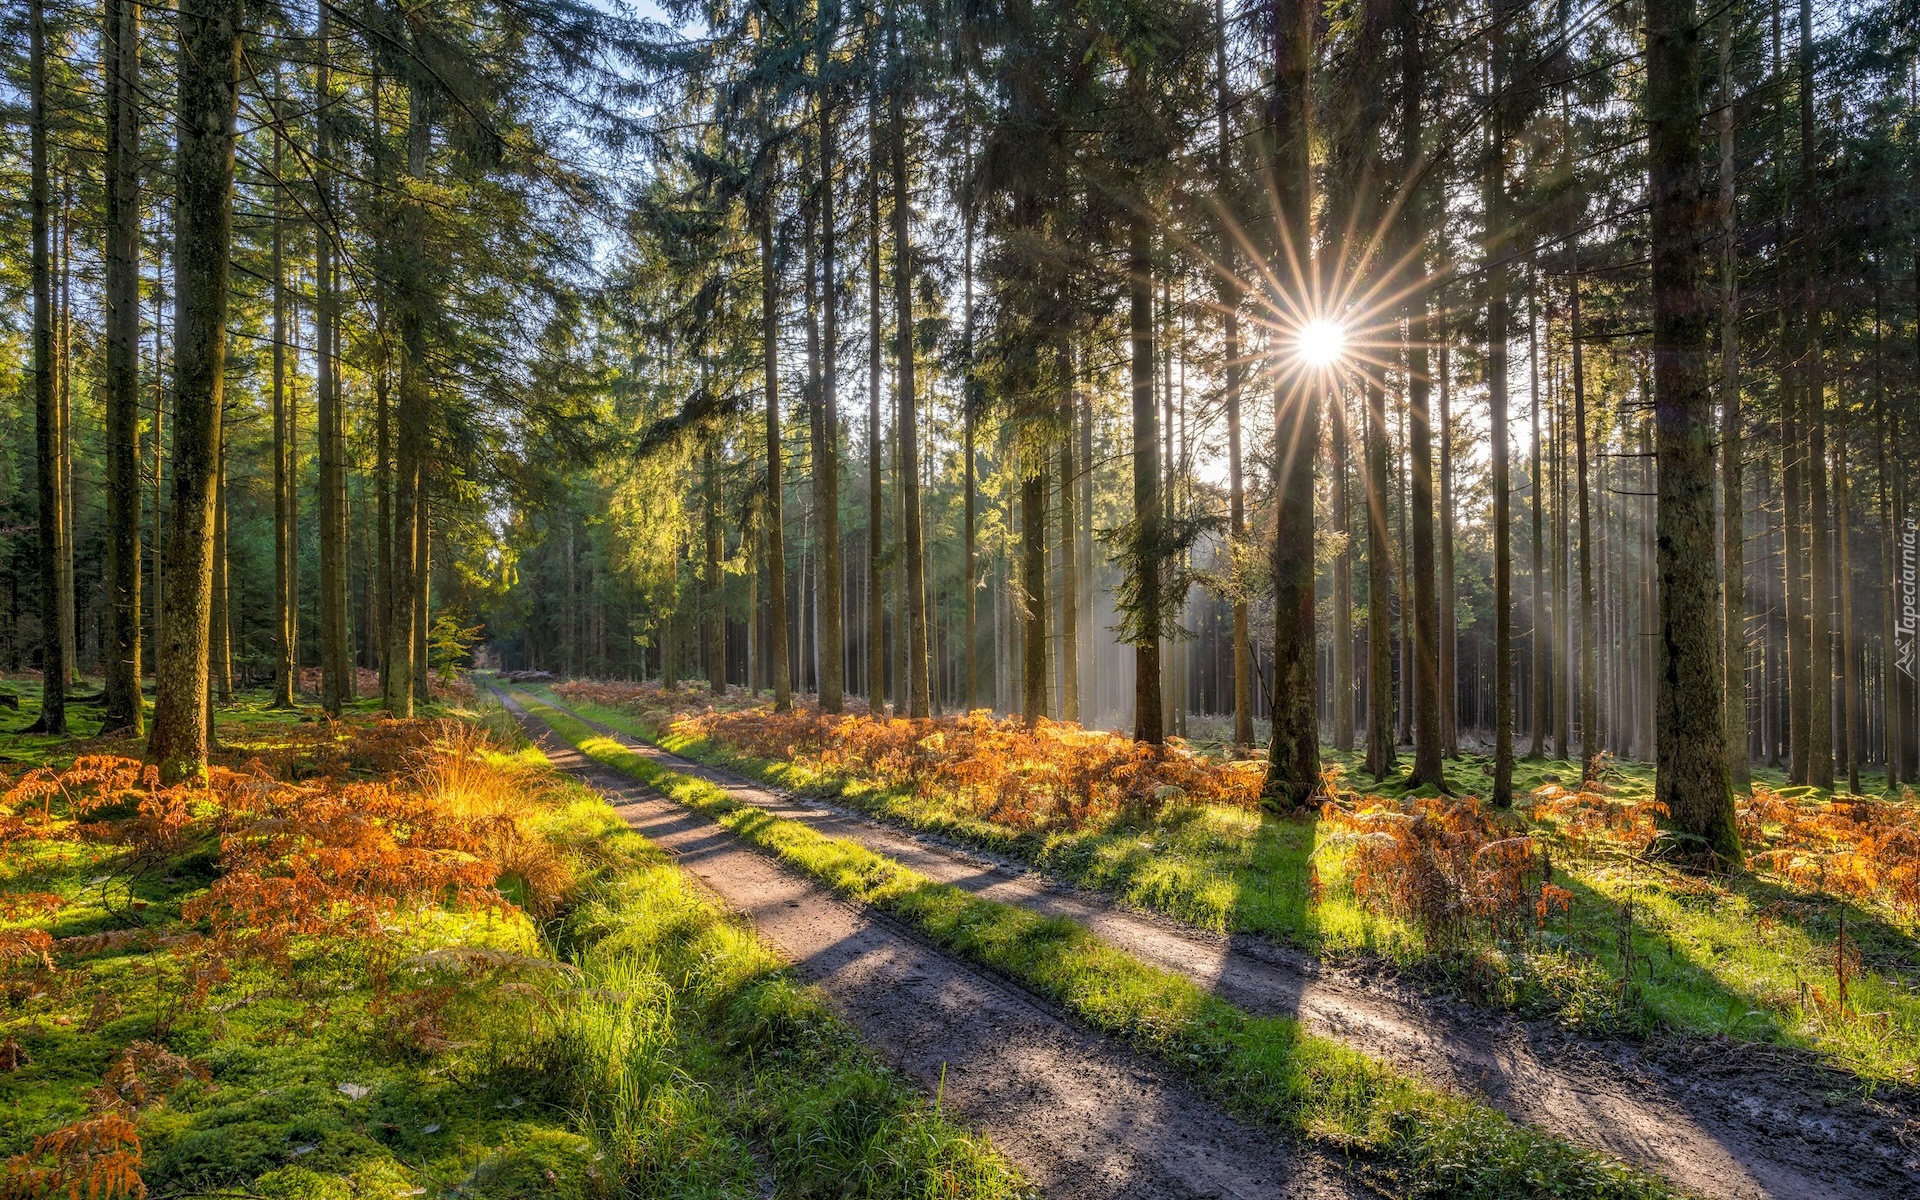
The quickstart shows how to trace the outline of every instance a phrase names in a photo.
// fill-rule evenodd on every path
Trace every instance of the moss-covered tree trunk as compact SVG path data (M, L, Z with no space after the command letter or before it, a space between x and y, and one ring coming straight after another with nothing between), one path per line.
M1714 555L1711 303L1703 276L1711 207L1699 180L1699 24L1693 0L1648 0L1646 66L1653 316L1653 399L1656 433L1656 561L1659 579L1659 672L1656 690L1656 790L1674 835L1666 844L1674 856L1698 863L1737 864L1741 858L1722 730L1721 663L1722 636Z
M1276 528L1271 557L1276 612L1271 740L1263 794L1273 806L1291 810L1305 807L1321 787L1315 658L1313 473L1319 440L1318 409L1323 382L1317 374L1283 371L1275 393ZM1312 232L1310 79L1315 59L1317 5L1301 1L1275 4L1272 34L1273 76L1268 123L1272 132L1271 187L1280 226L1276 260L1301 264L1289 284L1298 290L1297 301L1307 301L1312 284Z
M167 783L205 774L207 747L208 630L212 581L215 487L221 432L231 245L234 142L242 10L239 0L188 0L180 6L176 146L175 265L176 269L174 487L165 556L169 586L158 649L155 714L148 752Z
M139 105L139 6L131 0L106 0L103 19L106 101L106 253L104 289L106 337L104 391L107 506L105 729L143 737L146 723L141 690L141 498L139 436Z

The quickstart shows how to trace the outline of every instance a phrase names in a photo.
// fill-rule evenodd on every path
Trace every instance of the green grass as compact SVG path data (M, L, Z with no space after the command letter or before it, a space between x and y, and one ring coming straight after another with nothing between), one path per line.
M565 714L528 696L527 705L595 760L633 776L847 896L898 917L947 948L1022 982L1089 1024L1173 1065L1233 1110L1350 1155L1382 1186L1401 1194L1473 1197L1540 1196L1657 1196L1671 1194L1661 1181L1513 1122L1484 1105L1434 1089L1328 1039L1307 1034L1290 1018L1252 1016L1200 990L1183 978L1148 966L1100 942L1078 924L979 898L935 882L847 840L834 839L731 798L714 785L669 771Z
M27 1061L0 1079L0 1172L39 1135L84 1116L106 1069L130 1042L153 1040L209 1069L208 1083L187 1082L137 1118L149 1195L223 1194L307 1200L426 1195L469 1198L756 1197L771 1185L784 1197L1003 1197L1026 1193L1016 1170L861 1050L852 1034L740 922L721 911L590 791L570 784L542 805L535 828L573 864L580 887L568 909L543 927L518 911L459 913L433 906L401 916L388 946L297 941L290 970L238 959L201 1006L181 1005L181 965L169 952L126 947L0 973L0 1044L17 1043ZM53 916L0 921L0 929L33 925L63 937L123 928L134 920L160 932L179 930L179 907L218 877L218 844L212 833L164 861L132 862L117 847L82 841L14 841L0 857L0 892L53 891L69 901ZM280 715L255 722L263 741L297 717Z
M1920 1080L1920 929L1893 914L1750 875L1710 883L1620 856L1557 854L1555 882L1573 892L1571 911L1539 936L1518 943L1486 941L1434 954L1407 922L1363 907L1345 885L1346 842L1316 817L1285 817L1214 806L1177 807L1148 822L1123 820L1082 830L1037 832L995 824L963 812L950 798L815 769L806 762L769 762L739 755L724 744L649 725L624 710L569 702L581 715L680 754L800 792L831 797L866 812L1027 861L1050 875L1213 932L1261 934L1331 960L1382 958L1436 987L1533 1016L1552 1016L1588 1034L1644 1037L1667 1030L1810 1049L1870 1086ZM1834 996L1834 945L1842 912L1868 971L1849 980L1853 1016L1839 1021L1803 999L1802 985ZM1549 780L1578 781L1578 764L1538 759L1516 763L1515 791L1523 793ZM1491 763L1481 755L1448 763L1448 783L1459 794L1486 794ZM1627 762L1613 767L1613 786L1624 801L1652 794L1651 767ZM1362 779L1356 756L1326 751L1356 784ZM1318 904L1307 901L1313 871L1325 883ZM1408 790L1392 781L1374 789L1399 796ZM1632 970L1623 951L1622 925L1628 930Z

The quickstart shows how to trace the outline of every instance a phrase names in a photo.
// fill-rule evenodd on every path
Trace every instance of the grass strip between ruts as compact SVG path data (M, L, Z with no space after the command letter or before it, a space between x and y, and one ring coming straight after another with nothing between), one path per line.
M1399 1194L1468 1197L1660 1197L1678 1194L1672 1186L1644 1172L1515 1122L1487 1105L1434 1088L1335 1041L1306 1033L1294 1019L1250 1015L1176 975L1153 968L1101 942L1075 922L976 897L932 880L848 840L836 839L734 799L710 783L671 771L559 710L520 692L516 699L589 757L647 784L849 898L902 919L938 944L1016 980L1057 1003L1091 1026L1172 1064L1230 1109L1347 1154L1375 1182Z

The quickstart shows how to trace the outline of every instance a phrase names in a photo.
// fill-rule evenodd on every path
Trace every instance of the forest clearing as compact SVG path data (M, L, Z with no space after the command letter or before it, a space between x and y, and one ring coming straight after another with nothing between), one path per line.
M497 0L22 0L0 19L0 1200L1235 1197L1920 1198L1920 8L1912 1L990 0Z

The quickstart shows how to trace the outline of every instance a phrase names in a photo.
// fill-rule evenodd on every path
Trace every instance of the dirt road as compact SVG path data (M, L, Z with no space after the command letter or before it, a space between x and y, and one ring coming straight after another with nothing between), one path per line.
M1655 1170L1690 1190L1729 1200L1861 1200L1920 1195L1920 1113L1852 1098L1810 1063L1769 1048L1688 1040L1646 1046L1575 1038L1547 1023L1522 1021L1328 969L1304 955L1255 936L1223 938L1111 904L1098 895L1056 885L1032 871L814 799L794 796L678 756L589 721L595 728L671 769L708 780L739 800L862 844L933 878L981 896L1080 921L1107 943L1191 980L1251 1012L1297 1016L1308 1028L1448 1086L1482 1096L1516 1118Z
M1052 1199L1179 1200L1224 1197L1354 1200L1369 1194L1325 1156L1235 1120L1153 1064L1077 1027L1046 1004L941 950L879 914L855 908L738 840L731 833L588 759L508 699L508 707L557 765L606 795L629 825L666 851L742 914L854 1025L869 1046L1001 1148Z

